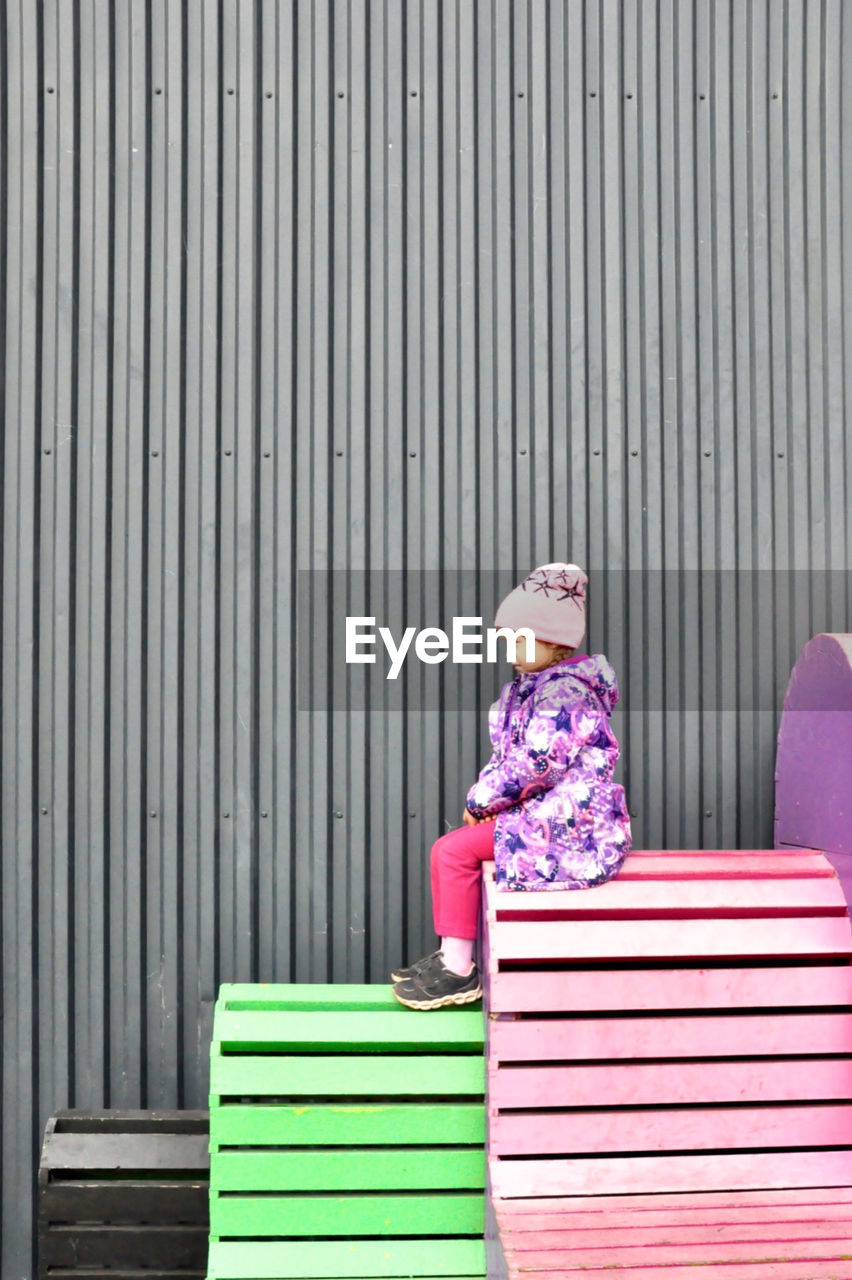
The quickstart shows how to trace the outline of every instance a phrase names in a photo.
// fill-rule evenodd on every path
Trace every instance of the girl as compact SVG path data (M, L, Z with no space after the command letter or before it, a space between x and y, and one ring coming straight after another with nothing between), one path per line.
M631 833L623 786L612 781L619 750L608 720L619 695L615 674L605 656L576 653L585 630L585 574L574 564L553 563L537 568L502 601L495 618L496 627L529 627L535 635L535 659L515 661L515 675L489 710L489 731L494 754L468 793L462 826L440 837L431 848L431 872L434 926L442 947L412 966L392 972L393 993L400 1002L420 1011L471 1002L481 997L480 977L472 956L478 921L482 861L494 859L497 889L534 891L585 888L603 883L617 874L631 846ZM522 638L517 653L526 653Z

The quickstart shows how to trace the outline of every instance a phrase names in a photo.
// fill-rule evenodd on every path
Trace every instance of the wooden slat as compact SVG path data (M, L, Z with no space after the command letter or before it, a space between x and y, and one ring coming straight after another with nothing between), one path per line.
M654 1017L530 1019L490 1023L489 1061L537 1061L594 1059L700 1057L761 1055L766 1056L793 1055L806 1050L814 1054L852 1053L852 1014L827 1013L819 1014L760 1014ZM706 1069L715 1070L713 1062Z
M165 1183L148 1179L142 1180L99 1181L85 1177L71 1181L64 1178L41 1187L39 1198L39 1221L45 1225L56 1222L150 1222L165 1225L184 1223L206 1225L208 1220L208 1184L207 1180L187 1182L180 1180Z
M39 1237L39 1254L41 1262L48 1267L143 1267L203 1269L207 1257L208 1231L202 1226L148 1224L141 1226L90 1225L74 1224L53 1227Z
M510 923L497 921L489 930L490 968L496 972L499 962L523 960L527 961L676 958L690 957L807 956L852 955L852 931L848 917L801 918L753 919L746 921L703 920L573 921L569 923L544 921Z
M780 1107L674 1108L665 1111L624 1109L612 1111L580 1110L567 1112L531 1111L492 1117L490 1124L489 1148L492 1155L560 1155L740 1148L805 1147L852 1144L852 1103L817 1106L798 1104Z
M694 1203L699 1197L681 1197L690 1200L690 1206L677 1209L643 1210L637 1202L645 1197L633 1197L634 1207L620 1211L586 1211L564 1208L560 1211L512 1213L501 1208L499 1215L501 1239L520 1241L522 1237L543 1241L545 1231L570 1230L577 1238L586 1232L592 1241L621 1229L660 1236L662 1227L666 1237L677 1238L682 1230L712 1231L715 1239L716 1230L763 1228L777 1230L778 1224L785 1224L785 1228L809 1230L811 1226L838 1223L852 1235L852 1209L848 1201L843 1203L744 1205L713 1209ZM515 1201L500 1201L500 1206L515 1205ZM570 1197L560 1202L563 1206L574 1199Z
M789 1248L789 1240L817 1242L826 1241L852 1240L852 1217L847 1210L845 1217L826 1222L815 1217L808 1220L795 1220L703 1224L685 1223L677 1225L667 1224L663 1231L651 1225L639 1226L626 1224L620 1227L609 1224L604 1236L598 1227L582 1228L566 1216L559 1226L520 1231L501 1229L501 1240L507 1253L534 1253L540 1250L561 1250L565 1256L559 1258L562 1265L576 1260L575 1254L582 1252L592 1259L594 1250L640 1249L665 1243L681 1250L679 1260L688 1255L704 1258L704 1245L756 1242L766 1245L786 1240Z
M253 1151L227 1150L218 1154L211 1164L211 1190L252 1191L311 1191L449 1189L482 1188L485 1182L485 1155L482 1149L472 1147L436 1148L365 1148L282 1151Z
M702 1265L699 1280L850 1280L852 1273L845 1255L836 1255L832 1259L792 1261L764 1261L752 1263L713 1263ZM619 1271L582 1268L577 1269L549 1268L519 1271L512 1267L509 1273L511 1280L527 1275L533 1280L596 1280L608 1280L617 1275ZM684 1265L641 1265L624 1269L625 1280L696 1280L695 1264Z
M782 1214L788 1207L794 1214L802 1209L817 1210L823 1205L843 1207L852 1204L852 1185L813 1186L770 1188L647 1194L612 1194L606 1191L596 1194L575 1194L550 1197L494 1199L494 1208L500 1222L528 1215L563 1212L591 1219L592 1214L604 1228L611 1215L627 1214L630 1221L644 1221L646 1213L656 1215L661 1222L678 1222L684 1214L690 1219L705 1212L718 1213Z
M726 1155L604 1157L593 1159L491 1160L489 1167L493 1194L501 1198L590 1194L594 1191L621 1194L668 1191L731 1190L738 1188L849 1185L852 1181L852 1151L803 1152L737 1153Z
M220 985L215 1012L243 1010L278 1010L309 1011L350 1010L399 1012L403 1018L410 1012L394 998L390 984L304 983L225 983ZM460 1007L441 1011L442 1019L467 1011Z
M314 1280L321 1278L378 1277L485 1277L484 1241L480 1240L439 1240L326 1242L211 1242L208 1265L209 1280L286 1280L292 1277Z
M429 1018L413 1016L400 1017L396 1012L337 1010L327 1012L279 1011L218 1012L215 1019L214 1038L222 1053L325 1051L348 1055L366 1051L423 1053L481 1051L483 1046L483 1023L481 1007L478 1003L451 1016Z
M206 1134L186 1134L180 1135L140 1133L123 1135L117 1132L77 1133L55 1132L45 1139L42 1156L42 1165L53 1170L81 1170L90 1171L112 1169L125 1171L129 1178L137 1170L161 1170L206 1171L209 1164L208 1141Z
M819 914L846 914L846 899L838 879L829 877L792 879L722 879L706 881L686 880L626 880L619 877L589 890L550 892L540 908L529 893L496 892L490 905L493 918L507 920L528 916L534 918L545 913L548 919L571 919L581 915L606 917L611 914L630 919L635 913L669 915L688 912L706 915L733 912L761 917L784 912L789 914L804 913L809 910Z
M735 879L831 878L837 875L823 852L798 849L774 849L751 851L633 851L622 865L617 878L623 882L675 880L679 881ZM547 904L568 893L593 894L604 886L596 886L591 889L567 890L559 889L527 892L522 895L532 903L540 904L543 911L550 909ZM484 868L485 891L489 910L495 901L509 896L512 891L498 889L494 878L493 863L485 863Z
M51 1118L45 1131L46 1135L56 1133L108 1133L131 1134L141 1133L152 1134L206 1134L208 1126L208 1112L204 1110L174 1110L156 1111L133 1109L126 1110L116 1109L101 1111L74 1110L58 1110Z
M631 1106L667 1103L803 1101L822 1099L842 1099L850 1096L850 1062L846 1059L777 1059L770 1061L715 1061L709 1070L705 1062L644 1063L640 1060L625 1064L585 1066L491 1066L489 1076L489 1103L491 1108L586 1107L605 1104Z
M427 1101L413 1103L378 1103L272 1106L232 1105L211 1109L210 1140L213 1147L220 1145L384 1145L485 1144L485 1107L480 1103L431 1103Z
M218 1237L241 1236L261 1238L269 1236L297 1237L439 1235L482 1235L484 1230L484 1193L477 1191L420 1191L415 1194L395 1193L352 1194L335 1196L313 1195L234 1195L214 1193L211 1198L210 1213L211 1233Z
M211 1108L222 1097L240 1095L255 1097L390 1096L396 1095L432 1097L439 1096L483 1095L485 1086L485 1063L481 1054L408 1055L334 1056L295 1055L287 1057L238 1055L224 1057L214 1053L211 1057Z
M776 1241L773 1245L764 1241L736 1243L702 1244L686 1251L679 1244L657 1244L651 1247L605 1246L582 1249L540 1249L513 1255L511 1251L507 1251L507 1264L516 1262L523 1273L570 1267L595 1267L599 1269L630 1268L651 1264L660 1267L684 1262L684 1252L689 1254L693 1266L704 1266L710 1263L722 1263L739 1266L753 1262L779 1261L785 1263L793 1252L797 1261L849 1258L852 1253L848 1239L810 1240L797 1238L792 1241Z
M852 1004L852 964L843 964L737 968L671 969L631 969L613 971L499 972L491 976L490 1012L586 1011L715 1008Z

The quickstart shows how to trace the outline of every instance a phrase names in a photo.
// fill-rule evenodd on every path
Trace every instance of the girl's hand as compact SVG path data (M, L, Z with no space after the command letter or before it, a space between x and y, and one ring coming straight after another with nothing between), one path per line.
M479 821L470 811L465 808L463 815L463 821L466 826L474 825Z

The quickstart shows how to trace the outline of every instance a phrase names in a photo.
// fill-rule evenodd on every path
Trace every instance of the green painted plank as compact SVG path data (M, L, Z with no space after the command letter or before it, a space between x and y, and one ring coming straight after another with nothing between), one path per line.
M365 1148L280 1151L227 1151L211 1154L210 1190L249 1191L312 1191L448 1189L483 1188L485 1184L485 1152L480 1148Z
M258 984L221 984L215 1011L230 1009L315 1010L352 1009L393 1011L402 1017L424 1017L400 1004L392 994L390 982L377 984L292 984L280 983ZM451 1007L437 1011L430 1011L427 1017L444 1019L462 1015L479 1005Z
M451 1191L435 1193L421 1192L414 1195L402 1193L353 1194L340 1196L304 1195L287 1196L210 1194L210 1230L214 1236L315 1236L484 1235L484 1193Z
M245 1053L320 1050L350 1053L373 1050L384 1052L433 1052L483 1051L484 1030L481 1010L467 1009L447 1018L412 1012L410 1017L401 1017L390 1011L339 1010L327 1011L268 1011L216 1012L213 1037L222 1052Z
M403 1241L312 1242L216 1242L209 1245L208 1280L289 1280L293 1276L303 1280L325 1280L360 1277L482 1277L486 1274L484 1242L480 1240L407 1240Z
M416 1144L485 1144L485 1107L483 1103L424 1103L403 1103L252 1106L236 1104L210 1108L210 1148L222 1145L359 1145Z
M210 1105L214 1107L221 1096L283 1097L293 1098L305 1095L315 1099L324 1096L360 1097L401 1095L408 1096L483 1096L485 1089L485 1062L483 1054L328 1056L297 1055L287 1056L221 1055L214 1046L211 1055Z

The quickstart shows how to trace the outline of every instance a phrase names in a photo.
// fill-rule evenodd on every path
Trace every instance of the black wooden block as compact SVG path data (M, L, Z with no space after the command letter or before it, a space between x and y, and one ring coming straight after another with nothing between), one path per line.
M39 1280L82 1280L97 1275L103 1280L162 1280L203 1278L206 1274L209 1221L209 1121L207 1112L63 1111L50 1118L46 1127L39 1174Z

